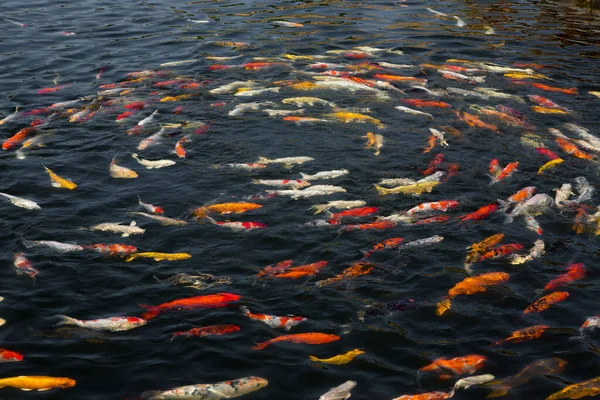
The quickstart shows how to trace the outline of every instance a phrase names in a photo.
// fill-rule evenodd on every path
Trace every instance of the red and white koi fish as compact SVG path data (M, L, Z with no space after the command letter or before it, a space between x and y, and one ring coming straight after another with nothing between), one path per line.
M258 320L273 328L284 328L287 332L293 327L307 320L306 318L297 316L278 316L262 314L257 314L251 313L247 307L241 305L240 309L244 315L252 319Z
M224 222L217 221L212 218L207 216L206 218L212 223L216 225L223 226L230 228L236 231L248 230L257 229L262 229L267 227L267 225L263 223L259 222L237 222L239 221L233 222L228 221Z
M151 204L145 203L142 202L140 196L138 196L138 202L140 206L141 206L149 212L151 213L160 214L164 214L164 209L161 207L155 206Z
M445 212L450 209L458 206L460 202L452 200L443 200L445 201L432 202L428 202L420 204L408 210L405 214L412 216L423 213L428 213L434 211L440 211Z
M14 253L14 265L16 269L17 274L20 275L25 274L29 276L34 280L39 271L34 268L29 260L25 256L23 253Z
M520 203L527 200L532 197L532 196L535 191L535 186L530 186L522 189L512 195L505 201L498 199L498 203L500 206L499 211L504 212L514 204Z
M99 243L101 244L83 245L84 249L94 250L98 252L107 254L112 255L125 255L137 252L137 247L132 245L118 244L105 244Z
M142 326L146 324L146 320L138 317L113 317L101 319L89 320L81 320L63 315L57 315L63 320L55 325L57 326L64 325L74 325L85 328L98 331L106 330L115 332L118 331L124 331L133 329Z
M518 171L517 168L519 164L519 162L511 162L495 176L492 177L490 185L498 182L510 176L515 172Z
M269 265L263 269L259 271L259 273L255 276L257 277L266 276L264 275L272 276L281 273L286 269L292 265L293 265L294 261L294 260L289 259L291 260L285 260L278 262L279 263Z

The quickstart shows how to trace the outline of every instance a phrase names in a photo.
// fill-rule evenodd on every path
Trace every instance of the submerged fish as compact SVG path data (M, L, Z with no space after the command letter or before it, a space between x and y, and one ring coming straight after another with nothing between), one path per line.
M567 364L566 360L556 357L536 361L528 365L515 375L497 382L493 382L490 386L492 388L492 392L486 397L491 398L505 396L511 388L517 387L526 383L534 377L542 375L553 375L562 372Z
M331 389L319 397L319 400L345 400L352 396L351 395L350 391L356 386L356 382L350 380L338 386Z
M268 385L268 381L262 378L252 376L243 378L208 384L199 384L179 387L165 391L148 391L141 394L141 398L145 400L163 400L176 399L199 400L216 400L234 398L256 391Z

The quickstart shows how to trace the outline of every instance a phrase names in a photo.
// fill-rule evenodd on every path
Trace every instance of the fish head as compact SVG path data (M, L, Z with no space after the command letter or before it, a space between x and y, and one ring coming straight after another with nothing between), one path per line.
M232 386L234 386L238 393L242 394L243 393L248 393L262 388L268 386L268 380L259 377L251 376L249 377L243 378L231 383Z
M68 378L56 378L57 380L57 386L63 388L68 388L73 387L76 385L76 381L72 379Z
M22 361L24 356L19 353L11 351L5 350L0 350L0 360L2 360L2 362L15 362Z

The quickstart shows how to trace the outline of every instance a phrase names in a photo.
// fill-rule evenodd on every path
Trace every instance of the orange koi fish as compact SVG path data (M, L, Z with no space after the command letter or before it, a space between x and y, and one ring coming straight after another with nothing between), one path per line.
M17 133L3 142L2 147L3 150L8 150L14 147L23 141L24 141L27 136L31 133L35 131L36 127L25 127L17 132Z
M529 327L523 329L512 332L510 336L504 339L498 341L493 344L498 345L504 343L518 343L535 339L540 338L544 331L549 328L549 326L543 325L537 325Z
M500 242L504 238L504 234L500 233L488 237L481 241L473 244L466 249L470 250L465 259L465 266L468 270L468 267L479 260L483 254L487 251L493 246Z
M240 202L233 202L229 203L225 203L215 204L207 206L197 208L193 211L193 215L197 218L204 218L210 213L216 213L224 215L227 214L237 214L242 213L253 210L262 208L262 205L254 203Z
M331 224L339 224L341 219L345 217L364 217L369 216L378 212L380 208L374 207L358 207L360 208L355 208L343 211L338 213L332 214L328 222Z
M551 100L541 96L535 95L529 95L528 97L539 105L546 108L555 109L567 112L569 110L561 106L560 106Z
M566 269L567 272L550 281L544 288L544 290L552 290L558 287L566 285L574 281L584 278L586 273L586 270L583 263L575 263L569 265Z
M479 262L490 259L496 259L504 257L512 253L523 249L523 245L516 243L501 245L490 250L485 253L479 258Z
M285 260L274 264L268 265L268 266L261 270L259 272L256 276L257 277L266 276L264 275L272 276L282 272L289 267L294 263L294 260Z
M470 220L478 220L486 218L496 211L499 207L497 203L493 203L486 205L473 212L459 217L460 221L463 222Z
M447 393L443 392L435 391L437 392L430 392L412 395L403 395L399 397L392 399L395 400L442 400L450 398Z
M219 293L217 294L207 295L184 298L165 303L155 306L140 304L140 306L148 310L146 313L142 314L142 317L147 320L152 319L162 312L173 310L207 308L218 308L223 307L238 300L242 297L232 293Z
M372 76L376 79L379 79L389 81L401 81L406 82L404 81L415 82L419 82L424 84L427 83L427 79L424 79L412 77L401 76L386 74L376 74Z
M560 110L561 109L552 108L537 106L532 106L531 109L532 111L543 114L568 114L568 111Z
M566 300L569 296L568 292L555 291L535 301L524 310L523 314L538 312L543 311L547 309L552 305Z
M555 138L557 143L561 148L564 151L569 154L581 159L592 160L593 156L587 153L582 151L573 143L569 140L559 137Z
M421 171L421 174L425 175L429 175L434 173L438 168L440 166L444 159L444 154L440 153L436 155L435 155L433 160L429 163L428 168L425 170Z
M442 223L448 221L451 217L447 215L440 215L432 217L422 219L413 223L413 225L417 225L435 223Z
M467 374L471 374L480 369L483 368L483 364L486 360L486 356L476 355L469 355L462 357L457 357L452 359L440 358L433 361L433 363L419 369L419 371L451 371L458 375ZM451 378L447 375L443 376L445 378Z
M498 285L506 282L509 278L509 274L502 272L489 272L491 273L486 273L473 277L466 278L462 281L458 283L448 291L448 296L437 304L436 315L441 316L447 311L451 309L451 299L459 295L470 295L472 294L486 291L488 286Z
M368 251L363 252L365 258L370 257L374 252L389 249L397 248L404 240L403 238L399 237L394 237L385 240L376 244Z
M17 352L12 351L0 348L0 363L13 362L18 362L23 360L23 355Z
M125 255L134 253L138 250L136 246L121 244L104 244L100 243L100 244L85 245L81 246L85 249L94 250L98 252L107 254L112 255Z
M316 283L317 288L335 283L347 278L355 278L353 277L369 274L376 265L368 262L360 262L354 262L351 266L344 270L339 274L332 278L320 281Z
M67 84L69 85L65 85L53 87L44 88L37 91L37 94L43 95L57 92L66 88L72 86L72 84Z
M578 399L589 396L594 397L600 394L600 376L581 382L573 384L567 386L561 390L547 397L546 400L573 399Z
M546 85L539 83L532 83L533 86L539 89L547 91L563 93L564 94L572 94L570 95L578 94L578 89L574 87L566 89L562 88L554 87Z
M495 158L490 161L488 169L489 173L494 176L497 176L502 170L499 164L499 160Z
M475 115L464 112L462 114L458 111L456 111L456 115L458 116L460 120L466 123L472 127L477 127L489 129L496 133L500 132L497 126L492 124L488 124L482 121Z
M135 101L137 102L132 102L125 105L124 106L125 109L135 110L139 110L144 108L145 107L145 103L141 101Z
M306 344L321 344L328 343L339 340L341 338L337 335L315 332L308 333L292 334L277 337L266 342L258 343L250 349L255 350L261 350L274 343L281 342L303 343Z
M328 265L328 261L320 261L314 263L291 268L288 269L283 272L270 275L274 278L291 279L295 279L303 277L315 275L321 269Z
M368 230L373 229L380 230L394 228L397 224L392 221L383 220L379 220L381 221L377 221L370 223L350 225L347 225L339 229L338 233L350 232L358 230Z
M515 172L518 171L517 168L519 164L519 162L512 162L508 164L507 165L507 166L499 172L497 176L493 176L490 184L493 184L498 182L510 176Z
M181 331L173 333L171 340L178 336L184 336L188 337L193 336L201 337L208 336L214 336L223 335L239 331L240 327L236 325L215 325L211 326L193 328L187 331Z
M175 146L174 153L180 158L185 158L187 154L186 150L183 145L183 143L187 143L191 142L190 137L188 136L184 136L186 137L182 137L179 141L178 140Z
M403 102L416 107L430 107L447 108L451 108L450 104L443 102L433 101L429 101L418 99L405 99L401 101Z
M131 117L135 113L132 111L127 111L120 114L116 117L116 121L121 121L124 119Z
M244 315L252 319L260 321L273 328L284 328L287 332L293 327L307 320L306 318L297 316L278 316L263 314L259 314L251 313L247 307L243 306L240 309Z
M534 377L542 375L556 375L563 371L567 364L566 360L559 358L551 358L536 361L528 365L515 375L499 381L490 383L490 387L493 391L486 397L491 398L505 396L511 388L514 388L522 385L526 383Z
M283 65L283 63L269 62L250 62L243 64L243 66L246 70L257 70L266 68L274 65L281 64Z
M305 122L327 122L326 120L312 117L294 116L287 116L282 118L284 121L288 121L300 123Z

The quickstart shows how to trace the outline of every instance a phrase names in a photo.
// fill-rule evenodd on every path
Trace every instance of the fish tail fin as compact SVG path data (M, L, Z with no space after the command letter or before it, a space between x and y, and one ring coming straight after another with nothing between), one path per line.
M499 199L497 199L498 204L499 206L498 211L503 212L504 212L509 208L511 204L510 202Z
M493 388L492 391L486 398L491 398L504 396L508 393L509 387L507 386L501 386L499 387Z
M453 389L451 389L448 394L446 398L450 398L454 396L455 392L455 390Z
M507 215L504 223L507 224L509 224L513 222L514 221L514 217L513 216L509 214L510 215Z
M362 253L364 257L363 259L365 259L371 256L372 254L372 252L370 251L361 250L360 252Z
M206 219L213 224L217 224L217 221L212 218L213 217L205 216Z
M23 245L28 248L35 247L38 245L35 241L32 241L24 239L23 238L22 243Z
M69 317L65 315L57 315L57 317L61 319L56 325L56 326L67 325L78 325L78 321L75 319L71 317Z
M162 393L161 391L157 391L151 390L153 391L146 391L141 394L141 399L146 400L159 400Z
M258 162L263 163L268 163L266 162L270 161L267 157L261 156L258 157Z
M449 297L447 297L443 299L437 304L436 315L440 316L444 314L447 311L451 309L451 301Z
M383 196L384 195L390 194L391 190L378 185L376 185L374 186L379 195Z
M253 184L261 184L259 179L251 179Z
M270 341L266 341L268 342L264 342L258 343L254 346L251 347L252 350L261 350L267 347L270 343Z
M129 257L128 255L126 259L125 257L125 262L129 262L133 261L136 257L133 255L129 255Z
M139 304L140 307L144 308L149 311L142 314L142 318L146 319L144 320L149 320L155 317L160 313L160 309L157 307L143 304Z
M300 172L301 178L302 180L306 180L306 178L310 176L309 174L301 173Z
M315 205L310 208L309 211L312 211L314 215L321 213L327 209L327 205L326 205L318 204L320 205Z
M320 360L316 357L311 355L309 355L309 359L312 361L318 362Z
M249 309L245 306L240 306L239 308L242 313L247 316L251 313L250 312Z
M140 205L144 205L143 204L141 200L141 198L138 194L137 196L138 200L138 204Z

